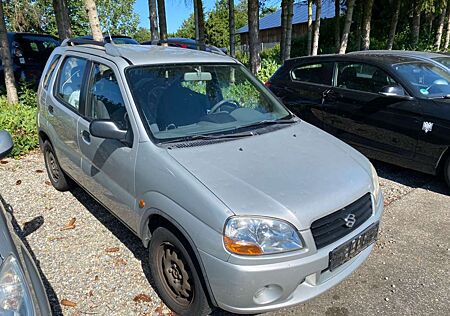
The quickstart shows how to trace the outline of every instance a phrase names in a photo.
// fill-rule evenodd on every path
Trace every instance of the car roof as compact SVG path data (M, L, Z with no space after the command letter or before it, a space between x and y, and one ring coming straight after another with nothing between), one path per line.
M368 50L366 51L356 51L348 53L350 55L370 55L374 54L376 55L385 54L401 56L408 56L420 58L425 59L430 59L440 57L444 57L445 55L435 52L414 51L394 50Z
M372 63L382 65L391 65L401 63L415 62L419 61L423 61L423 59L413 56L407 55L385 54L381 53L361 54L330 54L314 56L306 56L289 59L287 63L307 62L311 62L338 61L343 61L341 62L350 61L370 62Z
M63 48L69 48L74 51L84 52L105 57L109 55L117 57L122 57L130 63L134 65L146 65L169 64L196 63L238 63L236 60L226 55L216 54L203 51L179 48L175 47L169 47L153 45L133 45L105 44L105 47L97 46L89 44L72 46L62 44Z

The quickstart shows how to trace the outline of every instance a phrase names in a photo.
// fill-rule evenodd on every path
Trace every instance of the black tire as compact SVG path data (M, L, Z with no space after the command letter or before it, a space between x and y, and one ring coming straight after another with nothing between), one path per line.
M449 188L450 186L450 157L448 157L445 163L444 168L444 177L446 182Z
M196 316L209 315L212 311L195 266L189 253L181 241L169 230L163 227L159 227L153 232L149 247L149 257L151 280L153 286L160 297L166 305L178 315L183 316L191 315Z
M43 145L43 149L45 164L48 176L50 181L55 189L59 191L67 191L71 188L73 184L71 180L64 172L61 168L52 145L49 141L45 141Z

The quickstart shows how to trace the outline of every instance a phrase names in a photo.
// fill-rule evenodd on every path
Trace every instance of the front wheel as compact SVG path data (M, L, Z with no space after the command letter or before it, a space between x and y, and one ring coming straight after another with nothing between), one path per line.
M447 184L450 188L450 157L448 157L444 166L444 177Z
M208 315L211 313L211 309L195 266L190 255L181 241L169 230L163 227L159 227L153 232L149 247L149 261L153 286L165 304L178 315L193 315L197 316Z

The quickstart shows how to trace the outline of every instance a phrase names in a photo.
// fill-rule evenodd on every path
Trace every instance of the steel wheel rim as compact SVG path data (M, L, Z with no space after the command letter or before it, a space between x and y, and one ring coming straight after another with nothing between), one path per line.
M193 279L186 260L179 250L176 247L169 243L162 243L158 250L158 259L160 266L158 271L169 296L180 305L186 307L192 303L194 296L194 287L191 283Z
M56 158L52 152L48 150L47 154L48 168L50 172L49 172L51 177L54 182L58 182L60 178L60 173L59 168L57 163Z

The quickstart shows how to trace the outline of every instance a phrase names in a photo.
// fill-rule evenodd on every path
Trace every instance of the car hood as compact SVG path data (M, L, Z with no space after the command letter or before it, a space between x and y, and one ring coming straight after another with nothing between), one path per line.
M346 206L371 190L372 186L370 164L367 159L345 144L328 134L304 122L300 122L276 131L232 141L185 148L176 148L168 150L169 154L197 178L237 215L254 215L280 218L288 221L301 230L308 229L313 221Z

